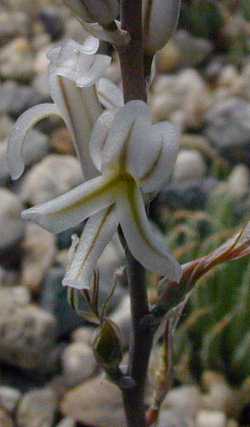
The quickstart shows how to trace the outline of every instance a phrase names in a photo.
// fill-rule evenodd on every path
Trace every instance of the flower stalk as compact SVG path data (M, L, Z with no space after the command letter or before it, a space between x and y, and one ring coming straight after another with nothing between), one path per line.
M145 281L145 270L135 259L127 247L126 249L128 282L131 301L132 333L130 340L128 375L132 377L135 381L135 387L131 389L122 391L124 406L128 427L146 427L144 402L145 378L148 366L153 337L149 329L143 333L140 326L142 320L149 312L149 306L146 286ZM119 49L119 55L121 68L124 97L125 102L136 99L147 101L144 65L143 41L142 20L142 0L121 0L121 18L122 28L130 33L131 39L130 43L125 47Z

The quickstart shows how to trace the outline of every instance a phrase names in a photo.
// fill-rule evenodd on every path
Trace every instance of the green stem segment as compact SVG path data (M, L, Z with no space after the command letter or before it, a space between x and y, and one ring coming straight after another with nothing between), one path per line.
M150 329L144 330L141 325L143 319L149 312L149 308L145 278L145 270L134 258L126 246L126 251L128 267L128 279L131 302L132 332L130 342L129 357L128 374L135 382L135 386L131 388L122 390L124 406L128 427L146 427L144 399L145 385L147 374L149 358L152 345L152 333ZM130 33L131 39L130 43L125 47L119 49L119 54L122 76L124 95L124 101L141 100L146 102L147 98L144 65L143 39L142 26L142 0L121 0L121 18L122 28Z

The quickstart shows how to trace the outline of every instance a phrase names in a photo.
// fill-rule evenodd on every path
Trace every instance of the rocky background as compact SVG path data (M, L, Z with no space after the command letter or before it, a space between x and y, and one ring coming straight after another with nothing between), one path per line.
M16 118L29 107L49 100L46 54L49 48L62 39L70 37L81 42L85 35L76 20L71 17L59 0L0 0L0 427L125 427L119 390L109 382L98 368L91 349L94 329L78 317L68 305L66 293L61 284L67 261L67 251L71 242L71 232L65 232L55 237L35 225L22 223L19 212L25 207L51 199L81 182L80 168L74 154L69 134L60 121L53 119L45 120L29 134L25 148L26 172L21 180L15 183L10 181L6 161L7 137ZM250 26L247 3L244 10L240 10L237 1L226 1L215 7L213 1L184 1L180 27L174 38L159 54L157 60L158 73L150 91L150 103L155 121L169 119L182 128L181 149L171 183L152 205L152 214L164 231L169 221L169 214L185 212L182 233L177 233L178 217L168 240L181 260L193 251L192 243L199 238L185 229L194 233L194 221L189 228L187 221L194 220L194 213L213 215L214 211L206 211L212 196L217 195L214 209L226 207L229 211L226 216L235 211L239 222L248 215L250 203L249 191L250 141ZM188 374L177 377L175 387L165 401L159 427L233 427L250 425L250 373L248 357L244 363L248 363L240 381L232 381L223 368L212 370L213 364L203 364L197 379L185 364ZM102 299L106 298L112 285L112 275L123 262L123 254L118 241L113 241L100 260ZM125 287L120 283L111 304L110 315L121 329L126 349L129 331L129 303ZM120 74L116 54L106 77L120 85ZM248 344L246 355L250 352L249 315L244 319ZM249 288L249 269L245 287ZM225 220L223 231L230 228ZM155 291L151 286L152 300ZM151 372L154 366L154 356L151 365Z

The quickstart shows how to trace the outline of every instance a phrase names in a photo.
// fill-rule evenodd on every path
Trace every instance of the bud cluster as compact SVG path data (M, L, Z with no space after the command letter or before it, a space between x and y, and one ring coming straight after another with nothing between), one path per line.
M118 17L119 13L119 0L64 0L68 7L70 7L73 13L80 19L88 23L98 23L103 26L108 26Z
M177 25L180 12L181 4L181 0L142 0L143 10L143 19L144 41L144 45L145 53L152 56L166 44L174 31Z

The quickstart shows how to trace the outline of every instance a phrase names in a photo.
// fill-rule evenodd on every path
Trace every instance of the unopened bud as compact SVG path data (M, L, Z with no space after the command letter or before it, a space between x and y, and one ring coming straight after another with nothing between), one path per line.
M178 22L180 12L181 4L181 0L143 0L143 19L144 41L144 47L146 55L151 56L155 54L159 50L167 43L172 34L175 30Z
M122 359L122 349L120 336L119 331L116 325L110 320L105 320L103 324L102 324L93 344L95 356L97 360L107 371L111 371L117 369Z
M80 20L90 23L94 23L96 22L103 26L107 26L111 24L118 16L119 12L119 0L64 0L65 3Z

